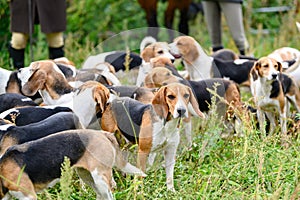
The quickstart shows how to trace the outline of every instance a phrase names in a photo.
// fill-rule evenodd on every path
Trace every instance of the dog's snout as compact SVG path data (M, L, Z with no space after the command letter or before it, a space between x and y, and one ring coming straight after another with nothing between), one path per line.
M183 117L186 112L186 109L182 108L178 108L177 111L180 117Z
M272 76L273 79L276 79L277 78L277 74L275 73L273 73Z

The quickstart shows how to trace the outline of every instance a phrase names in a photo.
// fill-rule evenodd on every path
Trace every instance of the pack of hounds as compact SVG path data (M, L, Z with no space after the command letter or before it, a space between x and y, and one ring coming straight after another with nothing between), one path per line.
M0 68L0 198L37 199L37 193L59 181L61 174L61 166L66 156L70 159L71 165L76 171L79 177L95 191L98 199L113 199L112 191L116 184L113 177L112 167L125 173L145 177L148 169L153 165L157 154L164 155L164 165L166 176L166 186L168 190L175 191L174 180L174 170L178 145L184 145L188 148L192 148L193 139L192 128L193 118L208 120L213 97L217 97L216 112L227 126L226 133L219 133L225 136L231 135L243 138L244 121L254 117L257 122L253 128L258 128L261 134L273 134L278 132L285 137L300 126L295 116L300 112L300 51L290 47L282 47L261 58L241 57L230 50L226 49L207 55L198 42L192 36L179 36L171 43L157 41L151 37L145 37L140 43L140 54L117 51L104 53L89 57L79 69L67 58L34 61L29 66L16 71L11 71ZM137 160L135 165L130 164L121 149L125 144L137 144ZM254 104L250 105L242 101L241 87L249 89ZM132 78L132 82L124 85L119 77L124 73ZM124 61L129 54L131 61L128 66L124 66ZM183 65L184 70L177 70L177 65ZM186 138L185 143L181 143L181 134ZM294 123L287 123L290 118ZM130 72L125 72L126 67Z

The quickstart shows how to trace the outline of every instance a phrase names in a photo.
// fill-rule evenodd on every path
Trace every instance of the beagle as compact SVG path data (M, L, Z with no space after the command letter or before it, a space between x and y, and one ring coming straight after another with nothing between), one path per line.
M103 85L95 81L88 81L79 86L80 87L72 86L66 79L62 72L60 71L55 63L46 61L39 61L31 63L30 67L22 68L19 72L19 77L23 84L22 88L22 92L27 95L32 95L38 92L41 94L43 101L44 105L61 106L70 107L79 118L84 127L89 127L89 125L98 125L92 122L95 122L96 112L102 113L105 108L106 102L109 98L109 90ZM72 84L76 85L76 82Z
M58 107L38 106L28 106L24 107L12 108L0 113L0 119L4 119L16 125L17 126L23 126L32 123L38 122L47 118L57 113L62 112L72 112L71 108L65 107Z
M289 47L284 47L277 49L276 49L267 56L273 58L279 62L282 62L284 72L288 74L292 77L293 77L296 82L297 82L298 86L300 86L300 51L297 49ZM292 63L288 63L288 61L295 61Z
M212 103L212 95L207 89L214 91L216 86L216 94L226 101L217 101L217 111L220 116L224 116L226 122L234 115L234 125L235 133L239 135L240 130L238 130L240 126L241 120L241 115L245 114L245 109L241 100L241 94L238 85L232 81L219 78L215 78L207 79L200 81L193 81L184 79L178 72L174 66L166 59L160 58L160 65L165 67L156 67L146 76L144 85L151 88L156 87L160 87L166 85L170 83L177 82L181 83L191 88L197 100L199 105L199 109L204 112L208 112L210 110L209 108ZM185 132L189 143L191 144L191 135L189 135L191 127L187 122Z
M115 72L121 71L125 71L126 69L125 65L124 64L126 63L126 59L130 60L129 66L129 70L137 67L141 65L142 61L142 58L137 54L133 52L126 53L128 52L124 51L112 51L110 52L106 52L91 56L88 57L85 61L82 66L82 69L93 68L100 63L102 63L106 62L110 64L114 67ZM129 58L126 57L129 56Z
M22 126L17 126L10 124L0 126L0 158L8 148L13 145L17 144L21 144L30 141L34 140L56 133L60 131L82 128L78 118L74 113L70 112L59 112L41 121Z
M19 107L24 106L38 106L38 104L36 103L30 98L20 94L14 93L3 93L5 94L0 94L0 113L1 113L11 108Z
M275 131L276 124L276 117L279 113L279 118L281 129L281 134L286 134L287 128L286 129L287 118L287 114L290 108L289 105L290 102L299 113L300 109L300 98L299 89L294 80L287 75L282 73L282 64L274 59L269 57L261 57L255 64L251 70L250 74L251 90L252 94L254 97L255 104L257 107L257 115L260 128L261 132L265 133L264 125L265 117L265 113L270 123L270 131L271 133Z
M174 169L176 153L180 138L178 124L181 118L188 117L188 105L191 104L194 111L197 115L203 118L204 116L199 107L191 89L183 84L178 83L174 83L162 87L158 90L153 99L151 104L144 104L128 97L118 98L115 99L110 102L101 119L101 125L102 129L111 132L120 132L129 142L138 144L138 166L145 172L146 168L147 156L150 165L153 163L157 151L162 149L164 152L165 160L166 180L167 188L174 191L173 173Z
M116 166L119 169L124 172L141 176L146 176L143 172L126 161L124 159L116 141L113 135L104 131L100 131L85 129L79 129L60 132L43 138L10 147L0 159L0 198L8 199L12 196L21 199L37 199L37 192L52 186L59 181L61 174L61 167L66 157L70 159L71 167L75 169L80 178L86 183L90 185L96 194L98 199L113 199L111 189L112 171L112 167Z
M175 58L182 58L185 67L189 74L191 80L197 81L209 78L224 78L226 77L234 81L239 84L249 85L248 77L250 70L253 65L255 61L246 59L241 60L237 59L233 61L226 61L208 56L204 51L200 45L193 37L187 36L180 36L175 38L173 43L170 44L171 53L173 54Z
M142 86L142 83L147 73L153 68L153 64L151 63L150 63L152 58L161 57L165 57L169 59L173 62L175 58L170 52L170 48L167 42L157 42L153 37L149 36L146 36L142 41L140 45L140 55L143 61L140 67L139 68L138 75L136 81L136 85L138 86Z
M116 95L119 97L129 97L139 101L143 103L147 104L151 103L152 100L156 91L156 89L152 89L143 87L133 86L108 86L110 85L106 86L110 91L111 94Z
M13 72L11 71L0 67L0 81L1 79L0 84L0 94L6 93L6 88L10 75Z

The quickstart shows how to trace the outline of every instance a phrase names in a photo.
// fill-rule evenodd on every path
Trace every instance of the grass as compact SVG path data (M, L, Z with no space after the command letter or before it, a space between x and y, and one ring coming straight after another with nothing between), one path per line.
M219 133L226 130L219 118L213 112L207 120L193 119L193 141L192 150L185 147L183 138L178 151L174 175L176 193L166 191L165 178L165 172L163 166L163 155L158 156L154 165L147 171L148 176L141 180L129 175L125 177L119 172L114 170L114 175L117 186L113 194L116 199L199 199L226 199L230 200L237 199L299 199L300 193L300 141L299 137L292 137L288 139L290 144L288 148L281 145L281 134L261 135L254 125L254 121L244 121L245 127L243 131L246 135L240 138L222 139ZM275 49L284 46L299 48L300 34L296 31L295 20L300 21L300 16L289 13L283 17L283 22L278 33L274 35L252 34L249 31L248 23L245 24L250 47L250 53L257 57L266 55ZM39 199L72 199L76 200L89 199L95 199L95 195L91 188L81 182L75 173L66 165L62 181L51 188L38 195ZM95 43L88 41L83 46L76 41L76 36L72 33L66 33L66 39L65 48L67 57L79 67L94 48ZM195 21L191 22L191 33L208 53L210 52L210 43L203 17L199 16ZM48 58L43 34L38 34L38 41L34 48L35 60ZM228 30L224 24L224 46L237 51ZM140 40L133 37L129 39L131 49L139 44ZM4 68L8 68L5 61L7 54L1 54L0 63ZM247 103L251 103L248 91L243 91L243 100ZM111 46L118 49L118 41ZM249 18L246 11L245 20ZM27 57L26 64L30 62ZM127 49L123 46L123 50Z

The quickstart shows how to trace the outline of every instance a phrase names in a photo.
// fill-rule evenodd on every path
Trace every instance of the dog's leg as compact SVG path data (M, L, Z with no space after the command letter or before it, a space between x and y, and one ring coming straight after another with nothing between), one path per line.
M113 200L113 196L110 189L110 183L112 176L112 170L108 168L109 169L107 169L103 171L103 169L100 171L99 169L95 169L91 174L94 181L96 190L95 191L97 194L97 200L106 199L108 199Z
M257 116L259 124L261 134L266 134L265 126L264 124L265 120L265 116L263 111L259 108L257 110Z
M192 123L191 116L188 118L186 118L183 120L184 124L183 122L183 127L186 139L187 139L187 144L189 149L190 148L192 147Z
M272 134L275 132L276 126L277 125L276 120L276 115L274 113L270 112L266 112L266 115L270 123L270 128L269 133Z
M165 165L166 175L167 181L166 179L167 188L168 190L175 191L173 178L174 170L176 155L177 148L179 144L180 138L179 134L179 130L177 129L170 142L168 146L166 147L164 157L165 155Z

